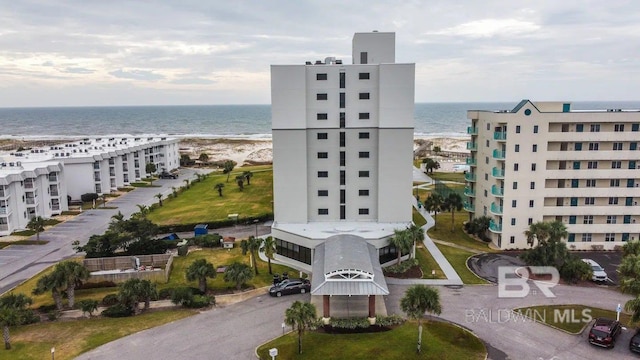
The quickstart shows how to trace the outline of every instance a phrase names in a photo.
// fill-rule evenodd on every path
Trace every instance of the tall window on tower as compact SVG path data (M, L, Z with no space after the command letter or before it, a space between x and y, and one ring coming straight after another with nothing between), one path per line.
M360 63L363 64L367 64L368 62L368 53L366 52L361 52L360 55Z
M342 89L344 89L346 84L346 76L344 72L341 72L339 75L339 87Z

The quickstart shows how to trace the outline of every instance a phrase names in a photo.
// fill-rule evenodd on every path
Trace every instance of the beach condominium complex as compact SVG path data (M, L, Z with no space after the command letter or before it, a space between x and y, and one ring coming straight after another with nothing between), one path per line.
M276 240L278 257L314 273L312 292L318 294L319 280L331 279L332 271L350 268L360 274L372 274L380 270L380 264L395 258L395 250L388 244L394 229L405 229L411 222L412 153L414 118L414 64L395 63L395 34L386 32L355 33L353 40L353 64L345 64L339 59L331 57L298 65L271 65L272 124L274 163L274 222L271 233ZM324 254L331 254L336 262L329 261ZM344 278L355 274L335 274ZM384 280L380 272L376 281Z
M468 129L471 139L467 147L472 152L468 162L472 169L466 174L465 207L471 218L486 216L491 218L489 230L493 243L502 249L521 249L529 247L524 233L533 222L560 220L568 229L568 249L614 249L628 241L640 238L640 152L638 148L640 141L640 110L608 109L585 111L572 110L569 102L533 102L524 100L511 110L487 111L467 111L471 124Z

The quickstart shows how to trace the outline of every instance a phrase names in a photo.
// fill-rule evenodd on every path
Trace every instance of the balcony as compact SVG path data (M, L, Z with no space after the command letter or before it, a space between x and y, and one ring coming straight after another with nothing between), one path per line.
M475 127L467 127L467 134L472 135L477 135L478 133L478 129Z
M6 207L0 207L0 215L5 215L9 213L10 212L10 208Z
M492 175L493 177L501 179L504 178L504 169L500 169L495 167L492 170Z
M58 204L52 204L52 208L50 208L54 211L59 211L60 209L60 205Z
M497 131L495 132L494 133L494 140L501 141L506 141L506 132L501 131Z
M495 159L504 160L505 158L506 152L504 151L502 151L495 149L493 151L493 158Z
M0 231L9 231L9 229L8 224L0 224Z
M466 158L466 164L471 166L475 166L477 165L477 161L476 158Z
M54 197L58 197L59 195L59 193L57 189L55 190L51 190L50 192L50 196Z
M477 144L472 142L467 142L466 145L466 149L469 150L473 151L477 151Z
M24 184L24 188L27 189L33 189L34 187L34 186L33 182L29 182L25 181Z
M489 230L494 233L501 233L502 231L502 224L496 224L492 218L490 221L489 228Z
M471 182L475 182L476 180L476 175L473 173L467 173L464 178L465 178L466 181Z
M464 210L468 212L475 212L474 204L472 204L468 202L464 202L463 205Z
M464 190L464 195L470 197L475 197L475 190L469 187L465 187Z
M490 207L490 210L492 214L497 215L502 215L503 211L503 207L501 206L499 206L494 203L492 203Z
M491 194L498 197L503 197L504 195L504 188L499 187L495 185L493 185L491 189Z
M26 198L26 204L30 205L34 205L36 202L36 198Z

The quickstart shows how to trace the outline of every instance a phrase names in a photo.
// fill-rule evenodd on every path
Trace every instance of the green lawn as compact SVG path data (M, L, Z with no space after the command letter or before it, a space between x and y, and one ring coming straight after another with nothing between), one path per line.
M436 244L442 253L452 265L462 280L464 284L487 284L486 281L478 277L467 268L466 262L469 257L475 254L461 249L460 249L445 245Z
M437 213L436 226L429 229L427 233L431 238L448 242L484 252L492 252L496 251L488 247L488 244L474 239L468 236L463 230L463 223L468 220L468 214L466 211L454 212L454 232L451 231L451 212Z
M584 327L593 319L601 317L612 319L616 319L616 312L612 310L608 310L580 305L557 305L535 306L519 308L513 310L518 312L538 322L575 334L581 333ZM630 326L634 326L631 323L631 316L622 312L620 316L621 323Z
M423 245L418 245L416 248L416 257L418 260L421 268L423 272L423 279L446 279L446 277L437 263L430 253L426 249ZM435 276L431 276L432 270L435 270Z
M462 172L436 172L432 173L429 173L428 176L435 180L444 181L450 181L462 183L464 184L466 181L464 177L466 175Z
M427 222L425 218L420 214L416 208L412 206L412 219L415 225L419 227L420 227L424 226Z
M241 192L235 181L235 176L241 174L246 168L239 168L232 172L228 183L226 180L228 176L220 173L213 173L203 181L191 184L188 190L182 192L175 198L163 200L163 206L156 209L149 214L148 219L159 225L164 225L186 223L195 223L228 219L228 214L239 214L240 218L251 216L257 216L272 213L272 194L273 190L272 167L252 167L253 175L251 179L251 185L245 185ZM224 183L223 196L219 196L218 191L213 188L218 183Z
M303 354L298 354L297 347L297 333L292 332L263 345L258 348L259 359L270 360L268 349L276 347L279 353L277 359L303 359L308 360L321 359L325 360L330 359L370 360L375 359L432 359L463 360L484 359L486 355L486 350L482 342L470 332L449 324L440 322L423 322L422 353L416 354L417 334L417 322L408 322L390 331L377 333L359 334L342 334L338 335L315 332L308 332L303 335L302 342L302 348Z
M0 249L4 248L11 245L44 245L48 243L49 243L49 241L41 240L40 241L34 240L17 240L19 241L7 242L0 242Z
M196 314L197 310L177 309L176 310L154 311L133 317L119 318L96 318L77 320L49 322L41 323L18 327L11 330L12 350L0 349L0 358L16 360L39 359L46 359L50 357L50 349L55 346L55 359L72 359L85 352L122 337L147 329L171 322Z

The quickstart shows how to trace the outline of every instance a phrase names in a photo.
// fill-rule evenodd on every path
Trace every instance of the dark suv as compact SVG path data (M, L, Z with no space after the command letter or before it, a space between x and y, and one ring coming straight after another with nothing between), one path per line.
M614 347L616 339L621 332L621 327L620 322L615 320L604 318L597 318L590 331L588 339L591 344L608 348Z
M639 328L631 339L629 343L629 350L636 353L640 353L640 330Z
M311 286L309 280L305 279L288 279L280 282L276 285L272 286L269 290L269 295L279 297L283 295L298 293L305 293L310 291Z
M177 177L177 175L169 172L164 171L159 174L159 178L164 179L176 179Z

